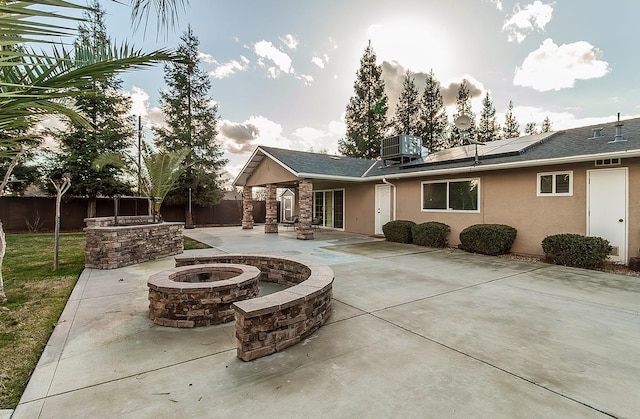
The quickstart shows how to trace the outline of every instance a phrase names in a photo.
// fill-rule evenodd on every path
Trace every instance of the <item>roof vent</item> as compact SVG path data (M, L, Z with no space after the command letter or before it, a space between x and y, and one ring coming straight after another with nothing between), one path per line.
M592 137L588 138L591 139L596 139L601 138L603 137L602 133L603 129L603 127L598 127L600 128L593 128L592 131Z
M620 113L618 113L618 121L615 126L616 130L615 136L613 141L609 141L608 144L615 143L623 142L627 141L623 138L623 135L622 128L624 124L620 121Z

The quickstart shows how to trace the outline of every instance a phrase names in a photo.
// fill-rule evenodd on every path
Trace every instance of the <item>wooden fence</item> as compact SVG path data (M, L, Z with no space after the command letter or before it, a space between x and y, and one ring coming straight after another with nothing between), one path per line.
M0 219L6 232L26 232L30 231L39 232L53 231L55 220L55 197L0 197ZM242 200L222 200L218 204L208 207L192 206L192 211L194 222L197 226L226 226L241 225L242 211ZM88 198L63 198L61 209L61 231L81 231L85 226L84 220L87 216ZM118 215L148 215L148 201L144 198L122 198L119 202ZM161 213L164 220L184 222L186 218L186 206L176 206L162 205ZM110 198L97 198L96 203L96 217L113 216L115 211L114 199ZM266 203L262 201L253 201L253 215L255 223L264 223L266 216Z

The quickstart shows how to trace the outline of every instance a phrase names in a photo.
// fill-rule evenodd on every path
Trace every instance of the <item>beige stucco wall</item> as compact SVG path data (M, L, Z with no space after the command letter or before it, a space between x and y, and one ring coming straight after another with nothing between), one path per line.
M298 178L280 165L269 158L264 158L254 170L250 177L247 179L246 186L264 186L268 184L276 184L286 182L295 182Z
M483 172L448 177L395 180L390 179L397 187L397 219L408 219L416 222L437 221L451 225L450 244L455 245L459 244L458 233L469 225L481 223L492 224L506 224L514 227L519 231L512 250L516 253L543 255L541 242L548 235L563 233L587 234L587 170L597 170L591 162L578 165L562 165L504 171ZM421 212L421 182L444 179L480 178L480 213ZM628 167L629 176L628 255L637 257L640 244L640 215L637 210L640 206L640 161L634 160L623 161L623 165L613 167ZM536 193L538 173L560 171L573 170L573 195L568 197L556 196L538 197Z

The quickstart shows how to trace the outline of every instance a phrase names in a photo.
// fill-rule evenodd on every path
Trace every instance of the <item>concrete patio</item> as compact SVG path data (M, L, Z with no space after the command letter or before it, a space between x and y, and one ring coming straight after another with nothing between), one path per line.
M188 229L185 234L214 246L208 252L288 254L328 264L335 272L333 314L328 323L302 343L275 354L246 363L236 358L233 323L194 329L173 329L155 325L148 319L147 278L152 273L173 267L173 257L108 271L85 269L12 418L99 418L113 417L164 418L265 417L269 418L466 417L499 418L640 417L640 278L443 250L390 243L374 238L324 230L315 233L315 241L297 241L293 231L267 235L258 225L251 231L237 227Z

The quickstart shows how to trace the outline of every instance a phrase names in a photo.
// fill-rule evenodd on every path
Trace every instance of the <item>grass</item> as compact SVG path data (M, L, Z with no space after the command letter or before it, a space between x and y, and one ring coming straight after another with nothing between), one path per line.
M84 267L84 234L62 234L60 238L59 269L53 273L54 234L33 234L7 235L7 249L2 269L4 281L4 288L8 301L0 307L0 397L0 409L12 409L16 406L76 282Z
M184 250L202 249L206 249L211 247L210 246L198 241L185 236L184 239Z

